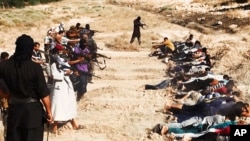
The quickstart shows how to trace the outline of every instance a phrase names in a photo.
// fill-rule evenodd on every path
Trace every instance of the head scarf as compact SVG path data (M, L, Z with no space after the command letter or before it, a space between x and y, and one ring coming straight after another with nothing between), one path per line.
M14 55L13 54L14 60L18 63L19 67L23 61L27 60L31 60L34 44L34 41L29 35L23 34L22 35L18 37L15 43L16 45L16 47Z

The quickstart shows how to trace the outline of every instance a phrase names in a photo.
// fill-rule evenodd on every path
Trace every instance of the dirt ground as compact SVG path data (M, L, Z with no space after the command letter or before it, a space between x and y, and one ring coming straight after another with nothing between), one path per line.
M214 13L207 12L213 8L208 6L193 4L189 1L167 1L172 5L169 9L165 7L166 0L143 0L139 1L127 0L122 0L117 3L110 4L103 0L87 0L83 3L76 0L67 1L67 0L51 4L26 7L30 9L51 10L51 18L58 19L36 23L40 26L27 28L13 29L8 29L12 34L4 34L4 31L0 31L3 36L1 51L6 50L11 53L14 51L14 44L15 40L22 32L30 35L41 44L48 28L55 25L59 18L65 25L66 29L79 22L83 25L89 23L93 29L100 31L95 34L94 38L101 49L97 51L111 57L111 59L106 59L106 67L103 71L96 67L94 74L102 78L94 77L93 82L88 84L88 91L78 104L78 113L77 122L88 127L85 129L77 131L65 128L61 133L57 135L45 132L44 137L44 141L56 141L160 141L164 140L161 136L154 134L148 135L145 129L150 128L159 123L164 123L167 115L155 112L155 110L162 108L163 104L169 99L167 90L144 90L145 84L157 84L166 78L165 71L168 66L159 59L152 57L148 57L152 41L161 41L164 36L168 36L172 40L184 41L187 36L192 33L196 39L201 41L203 45L207 47L213 59L214 66L213 71L219 74L228 74L234 78L237 82L238 87L243 91L244 96L244 100L250 102L248 95L250 91L249 84L249 79L248 58L246 53L249 49L249 15L243 18L236 19L219 14L215 16ZM142 44L139 46L136 40L131 46L129 42L132 31L132 22L139 14L144 22L149 26L142 30ZM73 14L78 12L85 6L91 8L79 14ZM245 7L244 12L249 12L249 5ZM222 25L215 25L218 21L222 21ZM70 6L69 12L63 11ZM216 13L224 11L216 9ZM238 26L228 27L235 24ZM67 19L64 17L72 17Z

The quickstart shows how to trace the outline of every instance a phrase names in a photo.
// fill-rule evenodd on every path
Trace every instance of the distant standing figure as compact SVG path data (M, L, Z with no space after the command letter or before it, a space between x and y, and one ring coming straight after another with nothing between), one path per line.
M87 34L89 38L92 38L93 37L95 32L97 31L90 29L90 25L88 23L87 25L86 23L85 28L82 29L80 33L80 37L83 38L84 34Z
M143 23L141 23L140 19L141 21L141 17L139 15L134 21L133 23L134 25L132 36L130 41L131 45L134 41L136 37L140 46L141 42L141 38L140 40L141 37L140 28L141 26L144 30L143 26L147 25Z

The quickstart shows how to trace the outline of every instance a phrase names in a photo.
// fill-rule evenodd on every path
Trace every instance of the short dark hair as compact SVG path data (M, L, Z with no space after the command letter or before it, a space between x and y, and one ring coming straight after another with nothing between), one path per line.
M77 22L76 27L78 27L82 24L78 23Z
M7 52L2 52L0 56L0 60L4 60L8 58L9 57L9 53Z
M87 25L86 23L85 28L89 30L90 29L90 25L88 23Z
M229 80L231 78L227 75L223 75L223 79Z
M234 95L238 97L242 96L240 95L242 94L238 91L234 91L233 90L232 95Z
M34 47L38 45L40 46L40 43L38 42L34 42Z
M64 30L61 30L57 33L60 34L61 34L65 32Z

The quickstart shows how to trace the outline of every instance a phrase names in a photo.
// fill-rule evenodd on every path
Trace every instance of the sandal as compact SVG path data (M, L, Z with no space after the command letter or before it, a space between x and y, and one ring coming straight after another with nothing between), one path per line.
M78 125L75 129L74 127L74 130L86 129L86 126L82 125Z

